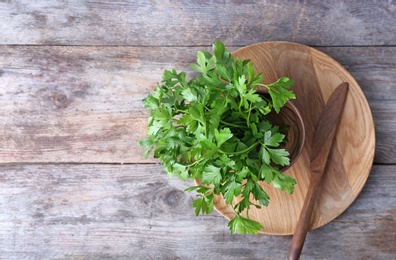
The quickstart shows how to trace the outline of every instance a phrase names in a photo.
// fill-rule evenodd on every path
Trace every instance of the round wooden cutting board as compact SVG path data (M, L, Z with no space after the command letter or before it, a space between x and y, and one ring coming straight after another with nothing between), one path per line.
M289 42L266 42L248 46L233 52L234 56L243 59L250 59L254 65L255 71L263 73L264 83L270 83L275 81L280 77L289 77L295 81L293 88L297 98L293 102L299 110L305 123L306 133L306 141L301 155L295 164L284 173L298 180L293 195L275 189L270 185L262 183L263 188L271 198L269 206L258 209L252 207L249 212L250 218L258 221L265 227L259 232L268 234L281 235L292 235L297 224L309 183L309 175L310 155L314 131L324 106L332 92L341 82L349 82L349 91L341 119L329 157L326 170L321 184L320 193L313 213L311 229L320 227L331 221L341 214L356 198L362 189L369 175L373 161L375 148L375 138L374 125L370 109L366 99L361 89L349 72L333 59L325 54L311 47ZM216 196L215 201L215 207L218 212L230 220L234 217L233 211L225 202L221 196Z

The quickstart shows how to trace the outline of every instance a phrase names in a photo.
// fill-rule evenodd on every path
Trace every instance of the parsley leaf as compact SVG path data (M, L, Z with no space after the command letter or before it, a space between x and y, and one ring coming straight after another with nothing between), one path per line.
M294 190L294 186L296 183L295 179L285 174L282 174L278 171L273 171L275 174L274 178L272 181L273 186L277 189L284 190L288 193L291 194L292 194Z
M278 147L284 139L285 137L286 136L280 133L274 133L276 134L272 135L271 131L267 131L264 136L264 145L267 146Z
M197 93L195 89L191 88L185 88L181 93L181 94L185 100L189 102L196 101L197 99Z
M271 84L267 85L266 86L270 95L272 99L274 108L277 113L281 112L280 111L280 108L285 105L286 101L289 99L293 99L295 98L295 94L289 90L287 89L290 89L294 82L288 78L284 77L282 77L277 81Z
M202 175L202 179L201 180L202 184L209 184L207 185L213 184L216 186L218 186L220 184L221 178L222 177L220 172L221 168L216 167L212 165L209 165L204 168L204 171Z
M219 147L225 142L233 136L229 128L224 128L219 131L216 129L214 129L214 133L217 144L218 148Z
M210 214L213 209L213 199L210 199L214 196L213 195L210 197L202 197L195 200L194 200L192 205L195 209L195 213L197 217L201 211L203 213L206 214Z
M215 68L216 64L216 57L214 56L207 60L204 53L202 52L198 52L197 55L197 61L198 65L194 64L191 64L192 69L205 75L206 74L211 70L212 70Z
M271 158L275 163L283 166L288 165L289 165L290 161L289 157L288 159L289 153L284 149L275 149L267 148L268 153L270 154Z
M259 222L246 218L242 217L238 214L235 218L230 221L228 225L230 228L232 234L235 234L237 230L238 231L242 234L247 234L245 233L252 234L257 234L259 230L263 228L263 227Z
M222 188L222 192L227 204L231 204L234 198L235 197L239 195L241 193L242 185L241 183L236 182L234 178L229 179L226 183Z
M254 199L259 201L261 205L268 206L269 204L269 199L270 199L268 195L262 188L258 183L254 183L252 191L254 198Z

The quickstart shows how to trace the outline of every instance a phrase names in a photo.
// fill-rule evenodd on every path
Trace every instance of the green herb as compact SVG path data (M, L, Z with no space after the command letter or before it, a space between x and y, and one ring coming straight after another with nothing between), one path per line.
M285 135L267 119L266 115L274 109L278 113L288 100L296 96L290 91L293 81L287 78L282 78L271 84L266 85L262 83L262 74L255 74L252 63L248 60L235 59L219 40L213 45L214 55L206 51L197 52L197 64L191 64L192 69L200 74L194 78L187 81L185 72L179 73L174 70L164 70L162 83L155 88L154 94L150 94L142 101L150 114L148 121L148 138L140 141L141 145L146 147L145 156L153 151L154 157L159 159L169 176L176 175L180 180L198 179L200 184L189 188L185 191L196 191L198 198L192 203L196 214L203 213L209 214L213 209L214 195L222 195L235 212L235 218L228 223L232 234L238 231L243 234L255 234L263 228L261 224L249 218L249 209L253 207L268 206L270 198L258 183L262 181L273 184L275 188L292 193L296 180L279 172L279 167L289 165L289 153L281 147L285 140ZM255 92L258 85L268 90L269 96L265 97Z

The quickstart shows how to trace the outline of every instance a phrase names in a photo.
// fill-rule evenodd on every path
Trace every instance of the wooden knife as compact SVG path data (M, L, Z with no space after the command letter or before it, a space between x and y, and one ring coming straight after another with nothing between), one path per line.
M298 223L295 230L288 253L288 259L290 260L299 259L304 243L306 235L310 228L312 213L319 190L319 186L326 166L326 164L336 131L342 113L348 90L349 84L345 82L337 87L331 95L325 106L314 134L313 145L311 153L310 169L311 173L310 178L310 182Z

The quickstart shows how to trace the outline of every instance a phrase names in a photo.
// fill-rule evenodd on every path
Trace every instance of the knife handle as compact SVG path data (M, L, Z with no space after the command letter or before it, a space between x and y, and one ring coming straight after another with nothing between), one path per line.
M292 239L291 244L289 248L288 257L289 260L298 260L300 256L304 243L308 231L309 231L311 224L311 220L312 214L319 188L322 174L316 172L312 172L311 174L309 187L306 195L301 213Z

